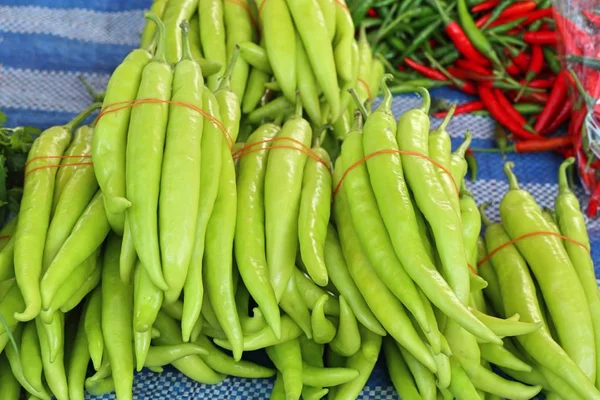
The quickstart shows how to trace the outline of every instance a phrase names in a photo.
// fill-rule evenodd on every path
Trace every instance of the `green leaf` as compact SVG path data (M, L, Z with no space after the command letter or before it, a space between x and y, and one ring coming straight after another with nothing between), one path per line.
M0 324L4 326L5 332L8 336L9 340L14 348L17 355L20 355L20 353L17 345L11 330L1 313L0 314Z

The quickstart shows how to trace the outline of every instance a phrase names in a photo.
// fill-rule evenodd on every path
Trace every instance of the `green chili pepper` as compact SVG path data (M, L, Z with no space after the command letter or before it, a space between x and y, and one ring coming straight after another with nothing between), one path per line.
M12 280L10 286L0 301L0 312L6 324L0 324L0 349L4 349L9 341L9 336L6 331L6 326L13 332L18 325L18 320L13 316L18 309L24 307L24 301L18 286L15 280Z
M281 299L293 271L298 239L298 218L302 185L302 176L307 157L303 152L295 149L278 149L269 154L265 179L265 216L267 261L272 285L277 299ZM309 123L301 117L301 103L298 99L296 114L286 122L277 136L278 139L287 138L298 141L306 147L310 146L312 133Z
M165 292L165 301L172 302L178 299L183 288L193 250L200 193L201 159L201 144L203 128L203 116L197 111L188 107L174 106L169 108L168 122L160 183L160 193L158 203L159 238L163 275L169 287ZM200 67L191 57L189 42L187 38L189 28L186 22L181 28L183 32L183 56L174 69L172 101L188 104L203 109L202 96L204 84ZM186 134L178 133L184 127Z
M480 347L482 358L487 361L496 365L505 367L517 371L522 371L529 372L532 370L531 366L518 358L505 348L494 344L481 344Z
M127 196L132 205L127 211L128 221L132 236L138 255L154 284L163 290L167 290L168 286L164 279L161 269L158 232L158 206L161 170L169 107L168 103L139 104L131 111L131 121L128 136L126 162L126 186ZM157 50L152 61L144 67L140 88L137 95L138 99L152 98L167 101L171 99L171 89L173 77L173 69L165 60L166 43L164 23L151 14L146 14L147 18L155 20L158 25L160 37Z
M133 373L134 369L133 360L133 339L132 335L133 317L133 288L131 284L127 285L121 281L119 271L119 257L121 246L121 239L111 234L108 239L105 250L103 265L101 292L101 320L104 343L115 381L115 389L119 398L132 399Z
M261 330L244 337L244 351L251 351L259 349L266 348L270 346L297 338L303 333L299 326L287 315L282 315L281 322L281 337L278 339L271 328L267 325ZM214 341L217 345L226 349L230 349L231 346L227 340L215 339Z
M324 295L317 301L311 314L311 323L314 336L313 340L319 344L331 343L337 332L337 328L325 315L324 310L324 306L328 299L328 295Z
M329 37L329 43L333 42L336 34L336 10L337 6L335 0L318 0L319 8L323 15L323 16Z
M156 26L150 21L147 21L142 31L140 42L140 48L147 48L151 44L155 37ZM152 6L150 7L149 11L156 15L160 18L163 14L169 0L153 0Z
M85 320L84 315L80 315L79 322L77 327L77 331L67 366L67 378L69 389L69 399L74 400L83 400L85 397L84 390L85 380L89 362L90 362L90 354L88 348L87 336L84 327Z
M226 31L224 17L224 6L222 0L200 0L198 3L200 38L204 55L207 59L216 61L220 63L222 67L219 73L208 78L207 86L212 90L216 89L218 82L218 77L222 72L227 62Z
M264 72L254 67L253 67L249 74L248 82L242 103L242 112L245 114L250 114L256 109L265 92L265 85L270 79L270 74Z
M543 320L536 292L535 285L530 274L529 269L523 257L514 245L505 245L511 240L501 224L487 225L485 233L486 245L489 252L503 245L503 250L492 257L491 261L498 276L504 306L504 310L507 315L518 313L523 321L536 323ZM559 345L552 338L547 327L543 327L526 335L517 336L517 340L536 362L553 373L559 375L571 386L572 390L584 397L595 398L600 398L600 393ZM513 193L520 197L525 197L521 194ZM520 217L523 223L522 211ZM519 199L518 204L523 202Z
M253 40L255 35L255 29L252 24L250 14L246 9L248 1L241 0L246 7L232 2L223 2L227 56L230 59L238 43ZM240 100L243 98L248 78L249 70L248 64L243 60L238 60L232 73L231 80L231 84L232 90Z
M422 398L418 391L410 371L400 352L398 347L394 340L386 336L383 340L383 351L385 355L386 363L391 380L393 385L402 399L411 400L420 400Z
M102 192L98 191L86 209L85 209L62 246L45 272L42 278L40 287L41 291L42 302L44 309L49 309L53 300L61 286L69 277L69 275L98 249L111 229L104 209Z
M203 277L206 283L206 292L213 307L219 323L233 346L234 358L240 361L243 349L243 336L237 312L235 306L233 277L233 262L232 258L237 208L237 198L235 168L228 144L223 142L221 148L221 169L216 198L212 212L206 228L206 248L204 256L204 266ZM235 119L239 130L239 114L235 114L225 92L223 94L219 106L223 120L234 142L238 132L234 130ZM221 92L227 91L227 77ZM236 110L239 113L239 102ZM233 62L227 68L232 68Z
M562 67L557 57L557 56L553 50L546 46L544 46L543 49L544 57L546 62L552 71L556 74L558 74L562 69Z
M400 345L397 346L414 379L419 392L423 399L431 399L435 397L436 387L435 378L432 372L420 363L404 348Z
M265 42L265 48L276 79L281 86L283 92L288 101L294 103L296 99L297 74L296 69L296 44L294 24L289 10L285 0L274 0L263 3L261 11L262 32Z
M41 393L45 393L45 388L42 379L43 370L42 365L42 356L40 346L40 341L37 332L35 322L27 322L23 328L20 343L20 362L24 379L37 391Z
M452 378L451 383L448 389L452 395L456 398L474 400L481 399L476 389L470 379L465 372L456 359L452 357L450 358L451 366L451 370Z
M334 42L334 52L335 66L338 74L342 81L352 82L355 75L353 72L354 63L349 63L348 61L353 59L353 46L355 30L353 21L351 16L347 9L339 4L335 8L336 28ZM344 5L344 0L339 1Z
M216 372L206 365L198 355L191 355L173 362L172 365L186 376L198 382L209 384L216 384L222 381L226 377ZM164 312L160 311L155 322L155 327L160 331L160 337L154 340L157 345L173 345L181 343L181 338L182 334L176 322L169 318Z
M296 284L296 279L293 274L289 279L280 301L280 306L284 312L288 314L298 325L307 336L312 339L311 314L307 306L304 301Z
M267 52L265 49L264 37L263 39L262 37L260 45L252 42L245 41L238 44L240 51L240 55L244 61L245 61L253 67L261 71L270 75L273 73L271 65L268 56Z
M102 268L101 267L102 263L102 259L100 256L97 261L97 265L91 273L87 276L85 280L72 296L63 304L60 309L63 313L67 313L79 305L87 295L95 288L96 288L101 279Z
M57 314L62 318L54 318L49 324L41 323L46 332L46 339L48 343L49 358L49 362L54 363L58 355L63 352L64 342L65 341L64 334L64 316L60 310ZM59 319L63 320L62 326Z
M44 374L51 391L58 400L69 399L68 387L63 358L64 358L63 349L64 342L58 344L59 349L53 362L50 359L50 348L49 339L46 334L46 330L43 326L42 320L36 319L35 322L40 343L42 361ZM64 329L64 314L57 313L56 323L61 330Z
M254 124L258 124L263 123L263 120L274 120L281 115L286 113L291 110L293 110L293 107L286 97L277 97L277 98L251 112L246 118L247 122Z
M330 343L330 345L336 353L348 357L354 354L359 350L361 342L360 339L360 334L356 318L350 307L343 296L340 296L340 319L336 334Z
M500 319L485 314L475 309L471 309L475 316L479 319L497 335L500 337L511 336L517 336L535 332L543 326L542 320L535 323L524 322L520 322L518 313L506 319Z
M145 363L144 363L146 367L151 368L161 367L172 363L185 357L193 355L203 355L207 354L207 350L204 348L194 343L181 343L181 344L158 346L153 346L149 348Z
M319 98L320 92L321 90L315 75L315 69L312 67L305 48L300 37L296 35L296 52L297 84L303 106L309 117L312 121L321 121L321 112Z
M219 185L220 173L214 173L221 170L222 157L224 144L223 133L207 117L204 122L201 146L201 166L200 189L201 195L199 201L194 247L184 287L184 296L182 324L183 341L188 341L193 327L196 323L200 315L204 293L202 273L202 264L205 248L205 241L208 223L213 211ZM206 112L220 121L219 105L215 97L210 91L205 89L203 93L203 103Z
M28 321L36 317L41 310L40 278L42 270L44 246L46 239L52 204L52 197L57 169L53 168L59 164L59 158L48 158L62 155L70 141L73 128L86 118L86 117L99 106L96 103L81 113L66 125L53 127L46 130L34 141L28 156L28 160L34 160L27 165L28 172L42 166L46 167L35 171L25 181L20 215L15 234L15 240L14 259L16 280L23 295L26 307L23 312L17 312L15 317L19 320Z
M143 266L138 262L136 266L135 275L133 286L133 327L135 332L140 333L149 333L163 302L164 297L164 293L151 282ZM135 350L138 367L143 366L146 353L150 344L149 340L136 342Z
M269 347L266 350L269 357L271 359L282 376L286 399L300 399L303 384L302 379L302 362L300 346L298 340L289 340L289 341Z
M466 0L458 0L457 4L460 23L465 33L475 48L488 58L495 66L501 70L505 70L491 44L476 25L468 8Z
M324 311L326 315L336 316L340 316L340 308L338 299L330 294L325 290L315 284L311 279L298 269L295 269L294 274L295 282L302 300L308 309L313 310L320 297L324 295L328 295L328 300L324 306Z
M486 298L491 304L492 308L496 315L504 316L504 312L497 275L491 264L487 261L480 265L479 263L487 257L487 250L485 247L485 242L481 236L478 240L478 270L479 274L489 285L484 289L484 294ZM488 220L483 213L484 208L480 208L480 213L483 220ZM487 221L484 225L490 224L492 222Z
M421 341L413 327L401 303L388 287L378 276L363 250L364 249L352 224L346 192L340 191L335 198L334 210L336 223L340 232L342 248L351 275L369 307L387 332L399 342L403 343L414 352L431 368L435 371L435 363L432 356ZM340 166L343 159L337 158L334 176L334 181L336 185L343 172Z
M404 60L405 57L412 56L417 48L430 38L433 33L440 28L441 23L442 25L442 20L435 16L433 16L430 21L426 18L422 19L423 27L414 26L415 29L420 28L424 28L411 42L409 46L403 51L399 57L400 60Z
M277 373L277 376L274 383L271 394L270 395L270 400L283 400L287 398L286 395L284 386L283 377L281 373Z
M585 245L588 248L583 248L569 241L564 241L565 248L581 283L591 314L596 346L596 375L600 374L600 299L597 294L597 285L595 277L593 262L588 251L590 244L585 221L578 199L570 189L567 176L567 169L575 162L574 158L569 158L560 165L558 181L559 185L559 193L555 201L555 206L560 232L567 237Z
M19 216L14 216L0 231L0 235L9 236L8 240L4 240L4 245L0 251L0 282L9 280L15 276L14 265L14 261L15 233Z
M133 273L137 258L137 254L129 226L128 220L126 215L124 226L124 230L121 253L120 256L120 276L122 281L127 284L131 283L131 278Z
M558 332L562 346L578 366L593 380L595 379L596 356L593 336L594 334L590 312L583 288L560 238L545 235L532 237L525 240L516 242L516 246L530 266L536 278ZM551 228L543 216L539 207L531 195L525 191L519 189L518 181L512 171L513 163L506 163L505 172L509 180L510 190L501 201L500 212L505 229L512 239L532 232L547 231ZM556 297L555 292L560 288L571 293L568 299Z
M365 356L362 350L356 353L347 359L346 364L346 368L356 369L359 373L359 376L355 379L341 385L337 388L335 398L340 400L351 399L355 399L360 393L365 385L375 366L377 358L371 359ZM362 330L363 335L361 339L363 349L366 346L372 346L377 349L377 355L382 343L382 337L367 330Z
M0 398L8 400L19 400L21 397L21 386L11 369L9 362L5 355L0 355Z

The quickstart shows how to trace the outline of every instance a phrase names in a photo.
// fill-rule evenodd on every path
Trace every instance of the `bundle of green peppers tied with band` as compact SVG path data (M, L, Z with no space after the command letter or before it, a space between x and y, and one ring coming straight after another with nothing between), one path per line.
M504 165L510 188L500 203L501 223L491 223L465 186L470 133L453 153L447 127L450 117L430 131L429 92L418 88L423 104L396 119L391 111L390 75L382 76L383 101L372 113L359 95L351 105L353 126L332 135L330 123L312 121L301 93L293 98L293 109L242 118L242 101L232 87L241 49L234 46L227 63L213 81L192 49L199 50L183 14L168 18L169 1L162 20L153 13L145 14L157 27L146 49L133 50L111 76L98 117L90 125L80 125L101 104L93 104L65 126L47 128L33 144L25 169L24 195L19 213L0 233L11 238L0 246L0 399L18 399L23 390L34 398L80 399L113 391L119 400L133 399L134 371L146 368L159 372L169 364L196 382L215 385L227 377L275 378L272 399L357 399L383 353L392 382L403 399L530 399L543 390L550 398L600 399L600 304L584 219L566 173L573 159L561 165L555 211L542 210L528 193L520 188L511 163ZM244 353L265 350L264 364L243 359ZM327 151L322 143L331 135L341 147L339 154ZM182 21L180 34L170 34L171 18ZM265 0L273 5L299 4L304 2ZM492 365L516 380L504 379Z

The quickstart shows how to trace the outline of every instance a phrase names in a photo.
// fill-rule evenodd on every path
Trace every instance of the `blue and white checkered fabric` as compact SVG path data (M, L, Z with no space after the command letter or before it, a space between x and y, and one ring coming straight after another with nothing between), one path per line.
M10 126L26 124L42 128L64 123L91 101L77 76L82 75L98 90L103 90L113 70L138 42L143 23L142 11L150 6L151 0L0 0L0 108L8 114ZM270 380L227 379L217 386L207 386L196 383L176 372L170 370L161 374L144 371L136 376L134 394L135 399L267 399L273 384ZM561 158L553 154L535 155L508 155L516 164L515 170L523 187L530 191L543 206L552 206L557 193L556 172ZM497 206L508 186L502 172L503 160L499 154L477 154L479 165L479 179L470 186L478 202L493 201L490 217L498 218ZM467 129L473 133L475 147L492 147L493 123L489 118L470 116L456 116L448 126L456 145ZM381 400L398 398L383 369L378 367L360 398ZM600 267L600 222L588 221L595 264ZM407 96L395 98L394 111L396 115L420 103L416 97ZM454 101L464 101L465 97L449 91L438 91L433 95ZM105 395L101 399L114 399L114 395Z

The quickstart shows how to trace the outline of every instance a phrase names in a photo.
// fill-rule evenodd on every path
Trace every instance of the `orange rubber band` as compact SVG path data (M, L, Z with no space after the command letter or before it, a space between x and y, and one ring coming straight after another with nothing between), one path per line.
M91 162L81 162L79 163L64 164L60 165L61 164L53 165L46 165L38 167L32 169L26 173L24 179L26 178L32 173L39 170L63 167L78 166L82 166L93 165L93 163Z
M237 5L241 7L245 10L249 17L252 24L256 29L258 26L257 22L252 14L251 10L247 4L247 3L242 0L224 0L226 1Z
M349 7L341 0L335 0L336 5L337 4L346 10L349 11Z
M262 151L267 151L274 148L277 149L282 149L284 148L297 150L310 157L316 161L324 165L329 172L332 172L330 167L327 162L314 153L311 149L298 140L293 138L281 138L275 138L267 139L249 144L234 152L232 156L234 160L255 152ZM289 145L288 146L282 145L275 145L267 147L254 148L257 146L262 144L274 142L283 140L284 141L290 141L301 146L300 148Z
M261 0L263 1L259 4L258 11L259 15L261 15L263 7L266 2L266 0Z
M478 262L478 266L480 266L488 261L497 253L501 250L522 240L530 237L542 235L555 236L579 246L586 250L589 254L591 249L588 249L586 245L582 243L553 231L540 231L538 232L532 232L528 233L509 241L494 249L490 252L482 260Z
M45 159L61 159L82 158L90 158L93 156L91 155L85 154L87 155L62 156L38 156L28 160L24 166L25 170L29 164L35 161Z
M95 121L97 123L104 115L125 109L134 107L140 104L150 104L155 103L162 104L166 103L186 107L195 111L196 111L206 118L210 120L212 124L220 130L228 144L228 148L232 149L234 143L233 139L222 122L201 108L191 104L177 101L150 98L148 99L130 100L112 103L104 106Z
M8 235L0 235L0 240L5 240L10 238L12 236Z
M450 171L448 169L431 158L421 153L412 151L391 149L384 149L372 153L360 160L351 165L345 170L340 179L333 192L333 196L335 196L339 190L342 183L348 174L352 170L368 160L378 155L383 154L398 154L411 155L419 157L427 160L440 169L445 173L452 178ZM452 179L455 188L458 195L460 195L460 191L454 179Z
M476 268L475 268L470 264L468 263L467 265L468 267L474 275L478 276L478 272Z
M369 86L363 79L359 78L357 80L364 88L367 92L367 95L370 103L372 104L373 100L372 94Z

